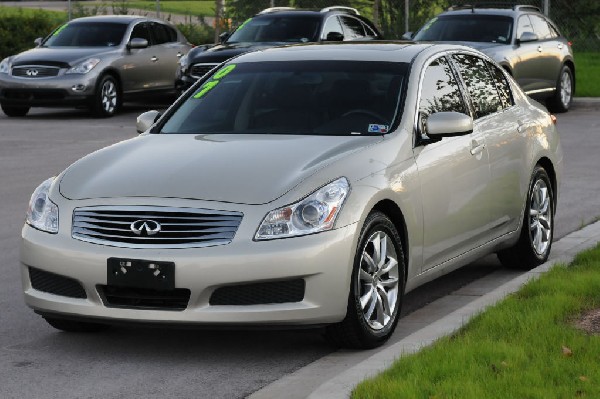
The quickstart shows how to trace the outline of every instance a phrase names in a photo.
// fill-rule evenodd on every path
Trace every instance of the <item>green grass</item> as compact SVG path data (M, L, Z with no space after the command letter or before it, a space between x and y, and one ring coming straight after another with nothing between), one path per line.
M197 16L201 15L206 16L214 16L214 12L215 4L214 0L201 0L197 1L189 0L188 1L172 0L168 1L162 0L160 2L160 9L161 13L170 13L186 15L192 15ZM110 10L113 5L119 8L122 4L129 9L139 9L151 11L156 11L156 1L132 1L129 0L125 1L104 1L82 2L82 5L95 7L102 6Z
M600 97L600 52L575 52L576 74L576 96L581 97Z
M37 9L29 8L15 7L3 6L0 2L0 18L9 18L17 16L21 16L30 17L42 15L45 17L58 24L66 21L66 13L59 11L53 11Z
M573 327L572 323L583 311L600 307L600 246L578 256L570 267L557 266L538 280L529 283L518 292L476 317L455 335L442 339L432 346L414 355L399 359L384 373L359 385L352 394L353 399L371 398L488 399L533 398L600 398L600 336L591 336ZM564 353L565 348L573 352L570 356Z

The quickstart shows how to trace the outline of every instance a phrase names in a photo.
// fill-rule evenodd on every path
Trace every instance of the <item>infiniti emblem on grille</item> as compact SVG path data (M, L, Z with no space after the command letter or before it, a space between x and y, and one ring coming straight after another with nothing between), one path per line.
M137 220L130 224L130 228L133 233L137 235L144 236L151 236L156 234L161 231L161 225L157 222L153 220Z
M36 69L27 69L26 71L26 75L29 76L33 77L38 75L39 71Z

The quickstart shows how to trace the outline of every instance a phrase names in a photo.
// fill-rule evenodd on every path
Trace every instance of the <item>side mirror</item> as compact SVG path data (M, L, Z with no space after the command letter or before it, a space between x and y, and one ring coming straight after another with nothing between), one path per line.
M156 110L152 110L143 113L137 117L136 122L136 129L139 134L145 132L160 118L161 114Z
M219 41L220 43L224 43L231 35L231 33L227 32L227 31L222 33L219 36Z
M471 133L473 130L473 121L471 117L465 114L457 112L438 112L429 115L426 121L426 125L427 129L426 134L432 138L437 138L457 136L465 135Z
M43 40L43 38L41 37L39 37L34 40L34 44L37 46L40 46L42 44Z
M344 36L342 33L338 32L329 32L326 37L326 41L342 41L344 40Z
M130 49L138 49L147 48L149 44L147 40L142 38L132 38L128 44L127 47Z
M517 43L518 44L528 42L537 41L539 40L538 35L532 32L528 31L527 32L523 32L523 34L518 38Z
M412 40L413 36L413 32L406 32L402 35L402 39L407 40Z

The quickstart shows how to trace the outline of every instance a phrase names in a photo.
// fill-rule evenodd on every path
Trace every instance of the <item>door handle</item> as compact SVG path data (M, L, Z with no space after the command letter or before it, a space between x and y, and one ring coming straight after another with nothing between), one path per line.
M177 54L178 59L179 57L180 59L183 55L183 53L179 52Z
M481 153L485 148L485 144L481 144L477 141L472 139L470 153L473 155L477 155Z
M152 58L151 56L151 61L154 62L158 61L158 57L154 56Z
M560 43L557 45L558 49L562 49L563 48L563 44L561 43Z
M538 46L537 49L537 51L541 53L543 51L542 46Z

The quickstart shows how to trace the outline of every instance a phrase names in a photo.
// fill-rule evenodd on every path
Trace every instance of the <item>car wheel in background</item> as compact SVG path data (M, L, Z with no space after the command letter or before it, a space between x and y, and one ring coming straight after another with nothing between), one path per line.
M337 346L352 348L374 348L384 343L392 334L397 324L404 292L405 272L403 251L400 237L395 227L387 216L379 212L373 212L368 216L362 229L355 257L346 317L342 322L327 327L325 333L327 340Z
M21 117L26 116L30 109L30 107L26 106L13 106L2 104L1 103L1 107L3 111L7 116L12 117Z
M68 332L95 332L104 330L110 327L104 324L84 322L77 321L57 318L51 317L44 317L44 318L48 324L57 329Z
M572 102L574 90L574 85L573 74L570 68L564 65L561 70L554 95L549 99L547 104L550 111L560 113L568 111Z
M117 81L112 75L105 75L100 78L93 100L92 111L95 116L100 117L109 117L115 115L121 107L121 95L119 86Z
M519 239L514 247L501 251L497 254L500 261L505 267L527 270L531 269L545 262L549 255L552 243L554 226L553 220L554 212L554 197L551 182L544 168L537 165L533 172L527 198L523 222Z

